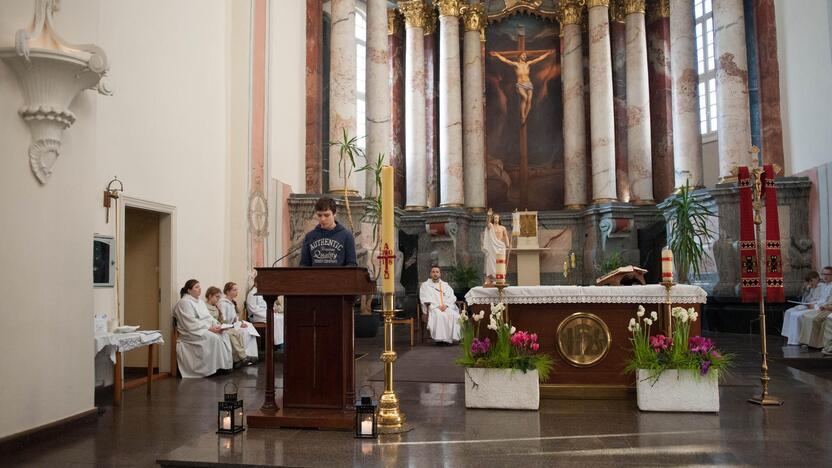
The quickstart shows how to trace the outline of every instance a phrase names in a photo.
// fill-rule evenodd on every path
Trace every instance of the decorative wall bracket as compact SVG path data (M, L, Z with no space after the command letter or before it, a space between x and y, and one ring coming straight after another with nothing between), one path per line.
M70 104L80 92L86 89L96 89L100 94L111 95L112 91L106 76L109 66L106 55L102 49L92 44L76 45L67 43L55 32L51 17L59 8L59 0L36 0L34 22L32 30L20 29L16 34L14 47L0 47L0 58L10 66L17 76L25 103L18 111L19 115L29 126L31 137L28 153L32 171L41 184L45 184L60 153L63 130L71 126L77 118L69 109Z

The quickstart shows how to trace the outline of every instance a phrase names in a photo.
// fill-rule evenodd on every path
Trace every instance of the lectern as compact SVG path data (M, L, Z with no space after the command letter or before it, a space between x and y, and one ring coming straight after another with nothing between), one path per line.
M356 295L375 294L375 285L366 268L350 267L268 268L257 268L256 287L267 303L266 358L265 399L259 411L249 412L247 422L250 427L295 427L341 429L352 429L354 424L354 327L353 306ZM274 333L273 304L280 295L284 296L284 339L283 392L282 409L277 406L275 399L273 343Z

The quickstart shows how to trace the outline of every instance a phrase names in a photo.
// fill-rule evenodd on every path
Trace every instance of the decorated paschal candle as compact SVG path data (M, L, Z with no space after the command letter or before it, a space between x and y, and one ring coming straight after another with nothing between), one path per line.
M673 254L671 250L667 247L662 250L661 256L662 264L662 275L661 273L662 282L667 283L673 283Z
M505 250L498 250L496 254L496 266L495 279L498 284L504 284L506 276L506 255Z

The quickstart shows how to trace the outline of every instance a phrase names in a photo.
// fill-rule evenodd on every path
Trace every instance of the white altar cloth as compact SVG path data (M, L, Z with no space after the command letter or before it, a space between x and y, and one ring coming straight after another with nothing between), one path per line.
M130 333L95 333L95 352L96 354L106 347L109 347L110 360L114 363L116 362L116 352L126 352L137 348L154 344L164 343L163 336L159 330L150 330L146 331L138 331Z
M666 296L666 288L659 283L649 285L615 286L511 286L504 288L503 293L504 302L508 304L586 303L660 304L665 302ZM676 304L683 304L706 303L708 294L701 288L697 286L679 284L672 287L671 292L671 301ZM498 289L494 288L474 287L464 296L468 305L483 304L495 304L498 299Z

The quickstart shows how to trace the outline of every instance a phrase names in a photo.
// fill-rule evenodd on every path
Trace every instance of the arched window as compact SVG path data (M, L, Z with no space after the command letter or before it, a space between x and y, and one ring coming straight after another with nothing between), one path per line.
M712 0L695 0L694 7L697 65L699 78L698 91L700 118L700 132L707 140L716 138L717 126L716 77L714 36L714 24Z

